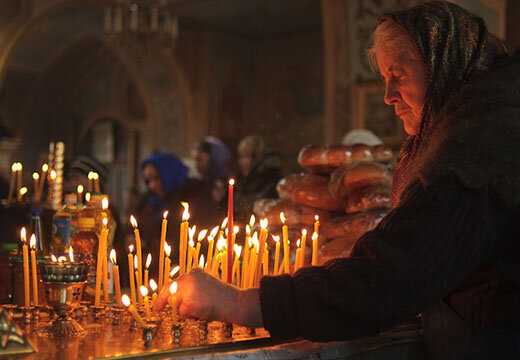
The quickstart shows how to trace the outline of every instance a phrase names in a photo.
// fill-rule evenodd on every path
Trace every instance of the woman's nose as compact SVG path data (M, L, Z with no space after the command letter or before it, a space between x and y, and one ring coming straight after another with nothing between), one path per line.
M385 86L385 90L384 101L387 105L392 105L398 102L400 98L399 92L397 90L394 81L388 81Z

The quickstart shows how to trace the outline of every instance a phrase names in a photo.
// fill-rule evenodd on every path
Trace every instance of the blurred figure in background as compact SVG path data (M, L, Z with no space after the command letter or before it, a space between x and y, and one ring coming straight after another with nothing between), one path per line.
M64 179L63 190L65 194L70 193L75 193L78 185L83 184L85 191L89 191L89 183L88 174L91 172L96 172L99 176L99 180L101 193L107 193L106 185L108 178L108 168L94 158L87 156L79 156L72 160L65 170Z
M238 160L239 174L237 178L237 188L235 200L238 218L243 221L247 221L248 217L252 214L254 201L261 198L278 198L276 186L281 177L281 165L280 158L276 155L266 150L265 142L261 136L252 135L246 137L241 140L238 146Z

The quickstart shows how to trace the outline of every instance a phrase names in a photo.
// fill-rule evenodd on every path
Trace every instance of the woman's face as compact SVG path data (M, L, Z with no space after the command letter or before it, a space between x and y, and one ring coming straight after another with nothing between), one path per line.
M151 165L152 164L147 164L143 170L143 175L145 183L147 187L150 192L161 197L164 195L164 191L162 185L159 173L155 166Z
M415 54L405 51L388 51L379 47L374 48L380 73L385 83L385 93L384 100L387 105L392 105L396 116L402 120L405 130L408 135L415 135L419 132L422 112L425 100L425 96L427 85L427 69L421 58L417 50ZM402 48L413 48L413 45Z
M206 171L208 166L209 160L209 154L199 149L198 148L195 152L195 158L196 168L199 174L201 175L205 174Z

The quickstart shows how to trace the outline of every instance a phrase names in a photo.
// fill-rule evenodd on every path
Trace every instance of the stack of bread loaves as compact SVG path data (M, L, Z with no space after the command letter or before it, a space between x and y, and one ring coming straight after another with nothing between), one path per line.
M262 199L255 202L254 211L257 216L268 218L269 224L275 226L281 224L279 213L284 212L287 219L287 225L292 229L299 232L301 228L311 228L317 214L320 220L320 262L336 257L348 256L356 240L366 232L374 228L385 215L390 205L390 196L392 177L390 168L393 158L393 152L383 145L372 146L358 144L353 146L339 145L326 147L306 146L299 153L298 162L306 172L288 175L278 183L277 189L280 199Z

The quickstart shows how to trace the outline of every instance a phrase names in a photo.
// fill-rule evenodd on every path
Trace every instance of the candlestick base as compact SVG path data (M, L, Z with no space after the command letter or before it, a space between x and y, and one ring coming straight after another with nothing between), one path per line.
M90 308L89 308L93 318L95 321L99 321L104 319L105 315L105 306L99 306L91 305Z
M110 313L112 321L112 325L118 325L122 322L123 316L125 309L120 306L114 306L110 308Z
M182 323L180 322L176 322L172 324L171 332L172 336L172 340L174 344L180 344L182 333Z
M196 326L198 339L202 342L206 342L208 337L208 321L204 320L197 320L196 322Z
M223 336L226 338L232 338L233 332L233 325L232 323L224 322L222 325Z
M20 307L21 312L22 310L22 314L23 322L26 324L30 324L32 319L33 314L33 307L29 306L29 307L22 306L24 307Z
M144 346L148 348L151 344L157 328L157 325L149 323L147 323L143 328L143 336Z

